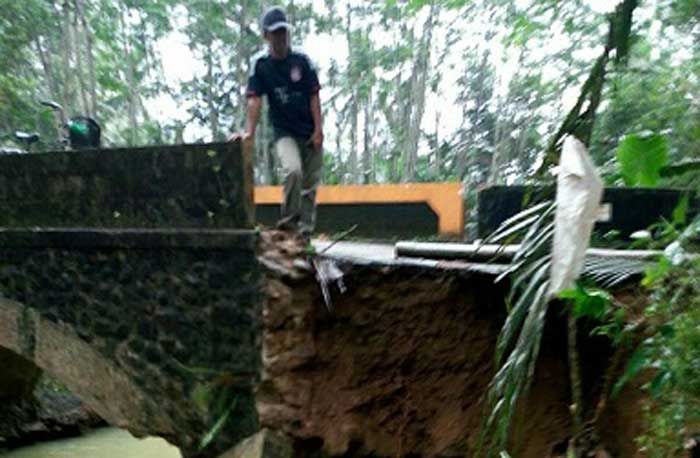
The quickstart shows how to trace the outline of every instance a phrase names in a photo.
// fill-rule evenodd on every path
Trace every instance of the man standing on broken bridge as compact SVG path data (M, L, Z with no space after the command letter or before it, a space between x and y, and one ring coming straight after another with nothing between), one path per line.
M279 229L299 232L308 241L315 226L315 204L316 190L321 178L323 135L319 93L320 87L316 71L307 56L290 48L290 28L284 10L279 7L272 7L262 16L262 28L268 49L253 57L247 91L247 118L245 131L241 134L234 134L231 139L253 140L260 114L263 94L268 98L270 118L274 133L274 146L282 166L284 177L284 199L281 210L281 219L278 224Z

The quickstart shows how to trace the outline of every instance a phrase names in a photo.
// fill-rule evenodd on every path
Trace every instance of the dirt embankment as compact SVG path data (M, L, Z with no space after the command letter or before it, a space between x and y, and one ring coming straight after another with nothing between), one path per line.
M264 357L266 372L259 396L260 417L265 426L285 431L300 442L300 456L320 450L331 455L360 456L477 456L474 450L484 413L482 401L492 375L495 342L504 318L503 286L493 285L493 277L455 272L438 272L418 269L344 266L347 293L334 293L334 312L328 313L315 280L293 259L304 254L301 246L278 232L263 235L263 257L270 270L265 321ZM569 436L569 394L565 336L558 331L556 315L543 342L535 383L514 424L512 456L520 458L554 457ZM620 402L609 404L601 423L606 429L600 432L611 456L636 457L633 438L640 432L639 400L626 393ZM605 342L593 341L582 356L591 398L599 390L610 351Z

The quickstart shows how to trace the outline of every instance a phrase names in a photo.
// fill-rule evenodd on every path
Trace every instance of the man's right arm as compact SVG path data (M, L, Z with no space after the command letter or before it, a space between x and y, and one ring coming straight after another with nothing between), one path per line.
M257 96L248 96L247 101L247 112L245 128L243 132L236 132L231 135L228 140L230 141L243 140L248 140L254 138L257 125L260 116L262 103L262 98Z
M234 133L228 140L233 141L239 139L247 140L254 137L258 121L260 116L262 103L262 97L266 92L264 81L260 74L261 71L258 59L255 58L251 65L252 70L246 90L247 100L247 111L245 130L241 133Z
M254 137L258 121L260 116L262 103L262 98L257 96L249 96L247 100L247 114L246 127L244 133L244 138L250 138Z

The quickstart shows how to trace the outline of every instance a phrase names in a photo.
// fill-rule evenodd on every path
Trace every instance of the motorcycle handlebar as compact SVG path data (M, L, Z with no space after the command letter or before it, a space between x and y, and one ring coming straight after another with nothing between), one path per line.
M62 106L55 102L51 101L40 101L41 104L49 107L55 110L59 111L63 111L63 110Z

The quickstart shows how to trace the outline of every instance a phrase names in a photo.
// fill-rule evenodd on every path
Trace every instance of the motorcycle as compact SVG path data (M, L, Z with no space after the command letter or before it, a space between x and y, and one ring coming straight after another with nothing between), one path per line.
M78 150L96 148L101 148L101 127L94 119L86 116L75 116L68 118L63 107L58 103L51 101L40 101L41 104L53 110L57 129L59 133L59 137L55 145L55 149L60 150ZM32 152L33 146L41 141L40 136L37 132L30 133L17 130L14 134L14 139L16 143L22 145L24 149L12 147L0 147L0 155L5 154L24 154Z
M68 119L62 106L55 102L51 101L42 101L41 104L52 109L56 120L58 131L62 133L59 142L60 149L67 150L77 150L101 147L101 127L94 119L86 116L74 116Z

